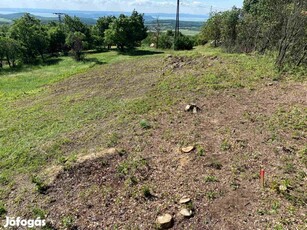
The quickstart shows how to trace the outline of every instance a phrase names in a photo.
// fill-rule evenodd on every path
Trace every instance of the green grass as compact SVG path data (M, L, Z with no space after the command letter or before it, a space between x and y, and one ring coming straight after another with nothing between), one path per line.
M0 156L0 186L11 186L14 182L14 175L21 173L36 174L44 165L55 161L61 162L63 158L67 158L63 154L63 146L69 145L72 141L68 135L72 132L79 130L95 121L105 118L116 111L121 111L123 104L129 113L146 113L148 110L142 99L138 99L130 101L118 101L117 99L101 97L93 97L87 100L82 100L77 103L72 103L70 99L78 99L78 92L70 97L62 97L54 103L48 97L51 93L48 86L94 68L98 68L101 63L102 65L135 59L144 58L144 56L134 53L133 55L123 54L119 54L115 51L110 52L87 54L85 62L76 62L70 57L61 57L52 65L24 66L18 69L5 69L0 72ZM109 146L115 146L119 137L111 135L109 141ZM2 193L6 190L0 190L0 198Z
M115 50L110 52L92 54L87 54L84 62L76 62L70 57L62 57L53 59L49 62L55 62L55 64L44 64L33 66L28 66L26 65L17 69L11 69L7 67L4 70L0 71L0 101L1 103L14 100L36 94L45 89L42 87L62 80L79 73L83 73L92 68L100 64L107 64L131 59L140 58L140 56L119 55Z
M185 29L181 29L180 32L185 35L192 36L194 36L200 33L200 31L191 30Z
M206 176L204 180L205 180L206 183L214 182L218 182L218 180L215 176L211 175L207 175L209 176Z
M90 89L80 89L67 95L54 96L49 86L69 78L77 79L76 74L88 72L92 73L90 69L99 70L99 65L104 65L127 61L142 60L147 57L150 64L151 51L138 51L131 55L125 54L119 54L115 51L100 53L88 53L85 62L75 62L71 57L61 57L52 64L48 65L24 66L19 69L5 69L0 72L0 174L0 199L4 196L9 187L14 184L14 176L20 174L34 176L50 164L57 163L61 164L84 150L82 148L66 152L65 148L76 142L73 138L73 134L85 132L86 135L77 140L78 143L88 142L96 136L103 136L102 132L106 132L107 128L103 127L95 130L96 125L107 121L109 127L134 123L138 127L146 129L151 127L151 122L146 120L148 114L168 108L184 98L184 92L197 92L221 90L232 88L247 88L252 89L258 86L262 80L269 80L280 79L280 75L274 68L274 61L271 57L239 54L223 54L220 49L198 47L192 51L168 52L174 56L183 56L192 60L203 57L203 63L207 65L213 63L211 67L193 67L182 74L177 74L168 69L152 88L141 96L127 99L107 96L103 94L96 96L89 96ZM142 160L138 162L125 162L118 168L119 174L126 175L135 171L140 165L145 166ZM117 145L121 137L117 132L107 132L105 146L90 146L95 148L104 147L113 147ZM217 169L222 169L222 163L214 161L208 166ZM281 114L276 119L283 124L283 120L288 118ZM43 184L38 180L32 181L39 189ZM218 56L217 62L208 58ZM297 127L299 132L301 127L305 128L298 122ZM103 86L97 90L108 90ZM130 73L129 78L133 78L133 72ZM292 117L300 112L294 111ZM292 122L297 123L296 117ZM164 58L165 54L158 54ZM203 151L198 155L205 155ZM155 68L160 69L161 65Z

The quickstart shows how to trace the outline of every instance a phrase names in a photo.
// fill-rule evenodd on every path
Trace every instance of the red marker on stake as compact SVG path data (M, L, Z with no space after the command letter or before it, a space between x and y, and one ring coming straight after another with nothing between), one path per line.
M262 169L260 171L260 183L262 188L264 188L265 182L265 178L264 180L265 176L265 171L266 170Z

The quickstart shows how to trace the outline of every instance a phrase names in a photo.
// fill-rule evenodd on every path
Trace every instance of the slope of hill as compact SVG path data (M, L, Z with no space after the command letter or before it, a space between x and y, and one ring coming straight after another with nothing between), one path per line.
M53 65L40 66L19 72L0 73L0 141L1 145L0 184L0 214L28 217L39 216L46 219L50 229L156 229L156 217L168 213L173 216L175 229L302 229L306 228L307 123L307 89L306 75L275 72L273 60L266 56L226 54L217 49L198 47L191 52L172 52L159 53L152 50L142 50L132 54L119 55L114 52L95 54L88 54L86 63L76 63L66 58L55 60ZM186 104L195 103L200 109L196 114L185 110ZM264 189L259 182L259 169L264 167L266 179ZM189 219L178 213L184 208L191 210L193 214ZM192 200L186 204L180 204L180 199L186 196ZM191 146L191 151L183 152L181 148Z
M26 13L14 13L12 14L0 14L0 18L5 19L8 23L12 23L14 19L15 20L18 19L24 15ZM48 17L40 16L32 14L31 15L36 17L38 19L42 21L42 23L48 23L54 21L58 21L58 18L56 17ZM91 18L82 18L81 16L80 20L84 23L89 24L87 25L92 25L96 24L96 20Z

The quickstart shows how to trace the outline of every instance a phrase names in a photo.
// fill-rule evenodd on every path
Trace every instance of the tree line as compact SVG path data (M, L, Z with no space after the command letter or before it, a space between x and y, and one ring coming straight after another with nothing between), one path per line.
M147 37L147 29L144 25L144 20L143 15L138 13L137 11L133 11L131 16L121 15L117 18L113 16L99 18L95 26L89 26L85 24L77 17L71 17L66 15L62 23L52 22L48 24L42 24L40 20L29 14L26 14L19 19L15 20L11 26L0 26L0 69L6 64L11 67L15 67L19 63L33 64L40 60L45 61L47 56L57 55L60 53L66 54L71 53L74 58L78 61L83 59L84 55L84 50L97 49L97 50L108 49L115 45L121 50L134 48L140 45L142 40Z
M242 9L234 7L232 10L213 13L208 21L204 25L198 39L200 43L205 43L212 39L212 46L221 46L228 52L242 52L246 53L257 52L263 54L268 52L272 52L276 53L276 65L280 68L288 66L307 66L307 0L244 0Z

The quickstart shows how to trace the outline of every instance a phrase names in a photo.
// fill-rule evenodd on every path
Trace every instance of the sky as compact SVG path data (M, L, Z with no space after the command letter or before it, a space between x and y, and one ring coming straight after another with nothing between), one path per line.
M102 11L121 11L128 12L134 9L142 13L174 13L176 6L176 0L42 0L0 0L0 8L26 8L49 9L75 10ZM233 6L241 7L244 0L180 0L181 4L180 11L181 13L198 14L205 14L209 13L212 5L213 11L221 11L229 9Z

